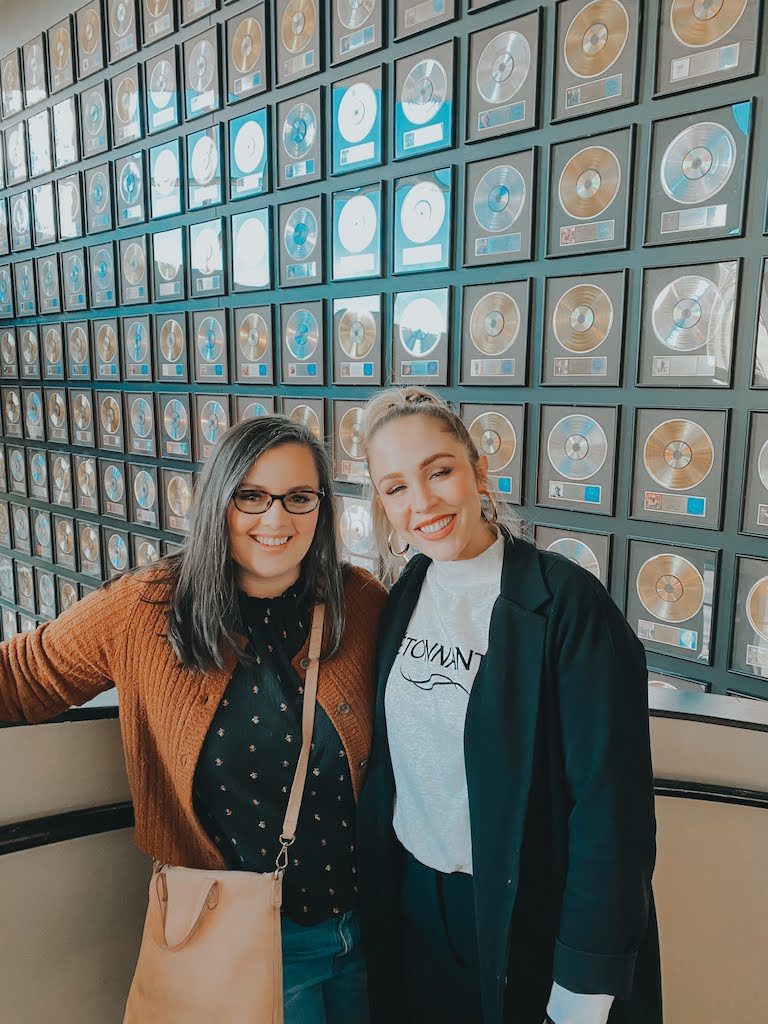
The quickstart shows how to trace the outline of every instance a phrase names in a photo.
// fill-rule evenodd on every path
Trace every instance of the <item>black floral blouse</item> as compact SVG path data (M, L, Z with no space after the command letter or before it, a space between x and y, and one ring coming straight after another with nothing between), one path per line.
M302 741L301 726L303 687L290 662L306 641L311 619L311 603L300 581L278 598L265 599L240 596L240 615L258 664L236 668L211 724L196 767L193 790L196 813L221 852L229 869L264 872L274 869L284 817ZM294 845L290 847L283 889L283 913L299 924L313 925L351 909L356 899L355 852L355 803L347 757L339 735L322 707L317 703L308 772Z

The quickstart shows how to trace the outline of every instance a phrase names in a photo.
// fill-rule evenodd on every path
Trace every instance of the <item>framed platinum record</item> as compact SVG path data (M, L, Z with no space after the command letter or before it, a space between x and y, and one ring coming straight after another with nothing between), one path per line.
M184 41L183 48L185 105L185 114L188 121L218 109L221 105L221 91L219 53L219 25L213 25L209 30Z
M155 380L163 382L185 383L189 382L187 326L186 314L181 311L176 313L156 314L154 318L155 358Z
M114 579L118 577L129 568L130 558L129 535L127 531L110 526L102 526L102 544L105 557L104 562L108 579Z
M107 98L107 85L106 81L101 81L80 94L82 149L83 159L106 152L109 148L109 106Z
M252 210L231 216L231 236L232 292L249 291L271 287L272 281L271 255L272 251L272 234L269 206L256 210Z
M128 453L153 457L157 457L156 436L156 431L153 406L153 397L151 393L132 393L124 393L124 419Z
M88 253L90 276L90 288L92 308L114 307L117 303L117 291L115 267L114 243L109 242L102 245L89 248Z
M454 42L450 41L439 46L397 60L395 64L395 134L394 157L400 159L443 150L452 146L455 116L454 107L454 71L455 51Z
M598 534L540 525L535 527L535 539L537 547L561 555L585 569L602 582L604 586L608 587L611 536L607 534Z
M175 5L173 0L141 0L143 36L144 47L149 45L172 34L175 28Z
M744 229L744 212L753 116L753 100L660 121L653 122L645 235L645 244L658 245L741 236Z
M383 0L338 0L331 7L331 32L332 36L331 63L335 65L383 47Z
M235 378L238 383L249 384L274 384L273 333L272 305L263 306L241 307L233 309L232 316L234 339Z
M160 428L160 457L165 458L191 461L193 456L192 423L189 394L176 393L172 394L158 393L157 397L158 407L157 411Z
M468 164L466 169L465 198L464 266L505 263L531 259L533 248L533 213L535 206L535 151L531 149L519 153Z
M169 531L180 534L187 535L190 530L190 514L193 490L193 474L182 470L162 468L161 471L163 528Z
M136 52L139 46L139 33L136 0L107 0L109 62L114 63Z
M280 284L284 287L321 283L323 276L322 196L279 206L279 260Z
M177 48L173 46L167 50L147 60L144 65L144 76L147 134L151 135L178 125L180 120L180 102L178 82L178 71Z
M631 127L599 135L554 145L551 150L548 213L547 256L556 256L627 249L629 237L629 198L631 194L634 133Z
M175 138L149 150L151 216L153 220L177 214L182 211L182 195L181 148L179 138Z
M146 219L145 208L145 198L146 194L144 170L143 152L139 151L115 161L116 220L119 226L141 222Z
M88 309L88 295L85 251L82 247L62 253L62 277L64 288L64 308L68 313Z
M467 385L495 385L524 386L526 382L530 320L530 281L492 284L464 285L462 295L461 372L460 383Z
M123 317L121 323L124 375L125 381L152 381L152 362L151 321L149 315Z
M645 269L643 276L643 298L637 384L658 387L690 386L698 388L727 387L731 384L736 302L739 289L740 259L725 262L674 267Z
M731 641L730 669L743 675L755 677L764 680L768 679L768 560L738 556L737 561L737 582Z
M544 339L541 384L617 386L621 383L622 352L624 333L626 271L612 273L547 279L546 285Z
M45 380L62 380L64 376L62 329L61 323L46 323L42 330L42 372Z
M50 571L36 566L35 571L36 588L38 596L38 613L50 621L57 616L55 575Z
M607 515L613 514L618 410L615 406L594 407L542 406L540 412L539 446L536 505Z
M277 104L278 160L278 188L319 180L323 175L321 121L322 93L320 88Z
M344 400L332 400L333 452L334 480L352 483L365 483L370 481L367 463L364 456L363 443L363 405L360 401Z
M160 506L157 467L128 463L129 509L130 521L154 529L160 529Z
M303 303L283 304L279 306L280 320L282 375L282 383L294 385L320 384L324 383L324 305L322 299Z
M393 299L392 326L392 378L394 383L411 383L427 385L448 385L450 306L450 288L395 292Z
M538 101L540 10L532 13L474 33L470 37L470 74L467 110L467 141L478 141L522 131L536 126Z
M96 459L93 455L74 455L76 490L76 506L79 511L86 511L99 514L99 498L98 475Z
M323 398L288 397L283 397L281 401L281 411L283 415L287 415L293 422L301 423L308 427L319 440L325 441L325 404Z
M768 412L753 411L750 415L750 420L746 461L745 485L742 509L741 532L748 535L768 537Z
M273 414L275 410L275 397L271 395L265 395L245 392L247 393L238 393L235 397L235 419L236 423ZM286 409L287 403L301 400L292 400L284 399L282 408Z
M411 273L424 271L449 269L452 261L452 204L453 166L395 180L393 273ZM370 229L365 233L371 235Z
M48 90L46 76L45 41L43 32L38 34L25 43L22 48L23 73L25 92L25 106L30 107L47 98Z
M333 299L333 383L341 385L382 384L383 344L382 295L377 294Z
M73 507L74 499L72 488L72 476L71 457L69 453L48 451L49 477L51 492L51 502L62 507Z
M193 397L195 401L195 416L196 432L195 436L196 450L196 460L202 463L206 460L230 425L229 397L225 395L197 394Z
M635 103L637 95L638 42L641 37L640 0L565 0L557 5L556 51L553 120L565 120Z
M229 378L228 365L226 310L211 310L195 312L193 316L194 358L194 380L201 383L227 382Z
M223 156L221 138L221 125L216 124L188 135L186 139L187 173L187 207L190 211L221 204L223 196Z
M520 505L522 499L522 485L525 444L525 405L493 405L461 404L461 415L479 453L488 459L488 481L495 495L512 504Z
M630 539L627 597L625 613L630 625L648 651L706 664L711 663L711 637L715 611L714 605L719 569L718 551L689 546L669 545Z

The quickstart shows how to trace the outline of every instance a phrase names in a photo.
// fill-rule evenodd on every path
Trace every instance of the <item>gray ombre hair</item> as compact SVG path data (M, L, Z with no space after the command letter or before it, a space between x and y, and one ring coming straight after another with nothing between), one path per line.
M369 445L378 432L388 424L405 417L427 416L437 421L444 431L465 447L471 465L480 482L478 466L480 455L462 419L442 398L423 388L411 386L402 388L390 388L373 396L365 406L362 428L364 449L367 459ZM386 578L396 577L406 562L405 556L393 554L389 547L388 538L392 528L372 483L366 486L367 496L371 501L372 529L379 556L383 565L382 576ZM523 523L508 504L497 498L498 517L497 525L508 537L521 536ZM481 508L485 515L491 515L491 504L487 497L481 496Z
M235 652L241 662L251 660L238 641L238 634L242 634L234 563L231 555L227 515L229 503L246 473L264 453L284 445L301 445L311 451L319 477L319 489L324 491L313 541L303 563L306 593L324 602L331 635L322 656L325 660L337 652L344 630L344 568L338 556L332 489L332 471L326 449L308 427L283 416L271 415L241 422L226 432L205 464L197 482L190 515L190 536L181 551L161 560L161 579L172 584L173 594L168 614L168 637L181 663L204 671L224 667L226 651Z

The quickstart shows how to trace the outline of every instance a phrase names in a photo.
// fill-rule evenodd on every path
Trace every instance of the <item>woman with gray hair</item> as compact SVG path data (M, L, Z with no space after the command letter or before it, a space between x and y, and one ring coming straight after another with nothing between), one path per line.
M326 450L307 428L278 415L243 422L226 433L204 467L195 492L190 537L181 551L101 588L49 623L0 645L0 721L37 723L117 686L126 763L133 800L137 844L158 863L188 869L282 874L282 940L285 1024L363 1024L368 1019L364 965L358 935L355 830L356 807L371 743L376 633L385 591L366 571L340 563L337 552L331 471ZM301 725L305 672L310 668L310 626L320 604L325 610L316 704L309 734ZM301 749L309 752L295 840L282 831ZM147 1015L146 1020L232 1020L214 1007L210 1015L191 1007L191 1016ZM230 936L216 954L238 962L237 934ZM258 1019L243 1005L237 1019Z

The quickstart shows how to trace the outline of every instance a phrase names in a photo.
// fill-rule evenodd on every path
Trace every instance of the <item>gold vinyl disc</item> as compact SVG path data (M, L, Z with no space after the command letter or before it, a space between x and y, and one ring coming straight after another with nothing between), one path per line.
M363 441L363 408L353 407L344 414L338 426L338 437L344 452L351 458L360 460L364 458Z
M645 443L643 453L644 466L651 477L660 486L670 490L687 490L701 483L708 475L713 467L715 455L713 443L707 432L698 424L688 419L672 419L659 424L650 434Z
M67 580L62 580L59 591L59 600L61 612L66 611L76 603L77 599L77 593L74 585Z
M170 0L144 0L144 4L146 12L151 18L156 18L162 15L169 5Z
M21 404L18 396L14 391L9 391L6 397L4 408L5 417L8 423L15 424L19 423L21 412Z
M488 467L491 472L498 473L511 462L516 450L517 444L516 434L512 425L506 417L496 412L490 411L481 414L474 419L469 428L470 435L480 455L486 455L488 459Z
M684 45L695 48L709 46L717 42L729 33L739 22L747 6L747 0L672 0L670 15L670 24L675 37Z
M117 116L122 123L126 124L132 121L136 114L138 106L138 91L135 83L130 76L126 76L119 82L115 97L115 111Z
M317 22L317 13L315 0L289 0L281 21L281 35L283 44L290 53L300 53L309 45Z
M607 293L600 287L589 284L582 284L569 289L557 302L553 315L552 324L554 335L561 346L570 352L583 353L592 351L601 345L609 333L613 322L613 305Z
M108 396L101 401L100 412L100 419L103 429L110 434L115 434L119 430L121 417L119 404L112 396Z
M102 324L97 333L96 340L96 347L99 358L102 362L107 363L115 361L117 354L117 336L114 327L110 324Z
M256 66L261 55L263 44L263 37L260 23L255 19L248 17L239 23L233 37L231 47L231 59L236 69L243 74L251 72Z
M567 213L576 219L584 220L599 216L609 207L616 197L621 183L621 168L616 155L610 150L601 146L589 146L579 151L570 158L562 172L558 188L560 204Z
M243 357L250 361L257 361L262 359L267 351L268 341L268 332L266 323L263 317L257 313L250 313L243 318L238 330L238 345Z
M376 325L374 317L369 310L357 308L348 308L343 312L338 325L338 335L339 343L345 355L351 359L363 359L371 352L376 340Z
M605 73L616 61L624 50L629 34L630 23L627 12L620 0L595 0L583 6L573 19L566 33L563 52L567 66L577 77L588 78Z
M71 55L71 38L69 29L64 26L60 26L56 31L53 38L51 48L51 59L56 70L59 71L64 71L69 63Z
M664 621L677 623L686 621L696 615L703 605L705 593L703 578L696 567L684 557L669 553L664 553L648 559L638 572L636 583L637 592L641 602L650 614Z
M76 396L73 405L73 417L76 425L79 429L84 430L90 427L92 420L92 411L90 399L84 393Z
M750 590L746 602L747 615L751 626L762 639L768 641L768 575L757 581Z
M321 438L321 433L320 422L317 414L314 409L304 404L299 404L290 413L289 417L293 422L300 423L308 427L317 438Z
M101 30L100 18L98 14L95 10L91 9L86 14L78 28L78 38L79 48L82 53L89 55L94 52L99 42Z
M493 291L483 296L476 304L470 316L469 331L473 344L481 353L491 356L497 356L508 350L515 342L520 332L521 322L520 310L515 300L505 292Z
M179 476L173 476L168 483L166 492L168 503L175 516L183 517L187 515L191 506L192 494L191 488L185 479Z

